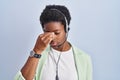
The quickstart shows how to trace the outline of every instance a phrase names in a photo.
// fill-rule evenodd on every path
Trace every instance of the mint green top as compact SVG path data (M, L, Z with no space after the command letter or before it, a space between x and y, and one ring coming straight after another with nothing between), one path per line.
M90 56L81 50L73 46L72 45L73 51L74 55L73 53L74 56L76 68L77 70L78 80L92 80L92 65ZM43 51L42 56L39 61L38 66L36 72L36 74L34 80L41 80L41 76L45 61L48 55L49 50L50 52L50 47L47 47L46 50ZM14 80L25 80L20 71L16 74L16 75Z

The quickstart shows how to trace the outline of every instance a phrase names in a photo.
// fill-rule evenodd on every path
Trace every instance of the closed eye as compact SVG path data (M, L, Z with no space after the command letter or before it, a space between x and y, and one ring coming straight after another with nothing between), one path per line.
M55 35L59 35L61 33L59 32L55 32L54 31Z

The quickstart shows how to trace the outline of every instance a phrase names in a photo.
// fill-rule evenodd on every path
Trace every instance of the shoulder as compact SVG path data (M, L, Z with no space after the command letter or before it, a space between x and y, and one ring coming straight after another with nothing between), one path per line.
M90 55L84 51L73 45L72 46L73 50L75 55L81 57L86 58L90 58Z
M89 65L90 67L92 63L91 56L82 50L77 48L78 47L73 46L73 49L76 62L80 63L80 65L81 63L83 67L88 66Z

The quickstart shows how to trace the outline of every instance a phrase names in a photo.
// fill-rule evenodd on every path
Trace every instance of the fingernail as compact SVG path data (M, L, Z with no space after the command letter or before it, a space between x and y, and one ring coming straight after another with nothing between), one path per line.
M51 33L54 35L54 32Z

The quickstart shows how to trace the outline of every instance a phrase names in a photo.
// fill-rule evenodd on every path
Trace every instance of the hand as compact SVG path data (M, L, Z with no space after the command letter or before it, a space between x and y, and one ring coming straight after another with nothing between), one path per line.
M41 54L41 53L47 46L54 38L54 32L47 32L43 34L41 34L39 35L33 50L37 53L40 54Z

